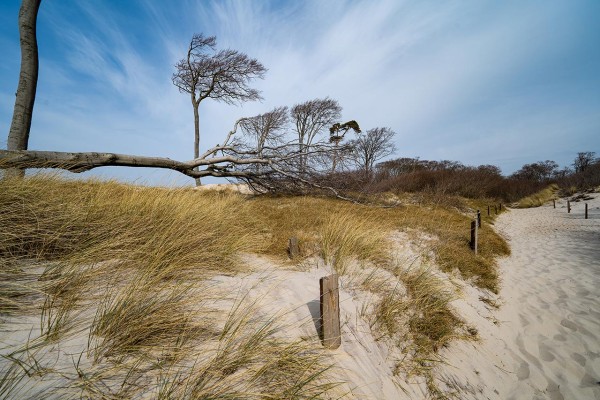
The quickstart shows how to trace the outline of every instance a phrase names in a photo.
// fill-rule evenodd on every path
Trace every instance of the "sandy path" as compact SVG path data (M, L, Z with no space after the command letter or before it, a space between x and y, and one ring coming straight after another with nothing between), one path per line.
M483 339L478 348L462 344L448 353L449 357L456 369L454 376L462 376L461 382L468 382L474 398L517 399L600 399L600 196L594 193L595 199L589 202L589 220L583 217L584 202L573 203L571 214L566 213L566 201L558 201L556 210L550 205L532 209L512 210L499 217L495 226L508 240L513 254L499 262L502 279L500 298L503 304L498 311L472 322L477 326Z

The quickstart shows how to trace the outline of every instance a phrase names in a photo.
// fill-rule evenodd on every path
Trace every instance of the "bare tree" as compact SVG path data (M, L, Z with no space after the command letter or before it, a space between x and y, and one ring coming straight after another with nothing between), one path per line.
M21 58L21 66L12 120L7 142L7 150L27 150L33 110L35 100L37 84L39 63L36 30L37 16L41 0L23 0L19 12L18 23L20 36ZM24 170L12 169L6 172L10 175L24 176Z
M201 102L208 98L229 104L233 104L261 99L259 91L248 86L249 82L256 78L263 79L266 69L258 60L249 58L246 54L237 51L228 49L215 52L216 40L215 36L205 37L201 34L194 34L190 43L186 58L181 59L175 66L176 70L172 77L173 84L182 92L190 94L194 115L194 158L198 158L200 138L199 127L199 114L198 109ZM201 184L200 179L196 178L197 185Z
M585 171L594 161L595 157L595 152L579 152L573 163L574 168L576 173Z
M340 119L342 109L336 100L327 98L323 99L316 99L307 101L293 106L291 110L291 114L298 142L300 152L308 152L312 143L318 134L323 132L334 123ZM303 166L307 161L302 161Z
M389 128L375 128L369 130L351 143L351 145L354 149L354 156L358 167L363 170L367 178L371 176L375 162L394 153L396 149L392 141L396 133Z
M283 142L289 120L287 107L278 107L266 113L252 117L243 119L240 124L242 131L249 139L248 145L256 149L258 155L261 156L265 146L269 145L273 146L279 143Z

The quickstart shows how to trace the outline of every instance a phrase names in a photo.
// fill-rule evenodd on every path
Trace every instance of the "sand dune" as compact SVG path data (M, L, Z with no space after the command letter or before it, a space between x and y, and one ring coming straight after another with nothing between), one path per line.
M572 203L572 212L567 214L566 201L558 201L555 210L552 204L537 208L512 210L499 217L495 227L508 239L513 254L499 262L502 280L500 296L501 307L496 311L491 308L484 310L477 304L476 291L468 291L457 307L479 331L483 341L478 344L457 343L445 352L450 364L441 374L441 380L458 382L471 393L471 398L510 399L600 399L600 195L589 201L589 219L584 219L584 202Z
M438 273L460 287L461 296L451 304L469 326L477 330L480 341L456 341L440 352L448 363L438 364L435 374L439 388L462 399L600 399L600 195L589 201L589 219L583 219L583 203L573 203L570 215L566 209L566 202L558 201L556 210L551 205L533 209L511 210L501 215L496 222L496 229L504 235L511 245L512 255L498 261L502 283L499 295L487 292L457 278ZM328 353L329 360L334 366L332 379L344 382L338 389L343 398L370 399L426 399L429 391L422 377L413 377L407 383L394 373L394 365L402 356L397 348L374 336L368 319L370 298L359 290L360 271L340 278L340 310L342 325L342 346ZM286 268L265 257L245 255L252 272L233 276L215 276L211 286L232 294L232 298L223 299L219 305L225 316L239 296L254 304L256 313L269 318L276 316L280 334L290 339L303 339L318 344L319 296L318 279L333 272L322 261L306 260L302 265ZM400 233L396 241L399 265L411 266L419 257L420 246L413 246L408 238ZM28 320L2 339L5 346L24 342L38 324L36 320ZM44 382L32 382L33 389L43 389ZM85 348L85 339L79 346Z

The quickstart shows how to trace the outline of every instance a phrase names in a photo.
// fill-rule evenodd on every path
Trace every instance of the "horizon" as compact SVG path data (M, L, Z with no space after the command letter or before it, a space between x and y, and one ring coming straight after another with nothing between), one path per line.
M315 98L332 97L343 107L343 120L356 119L363 130L386 126L398 133L394 141L398 151L388 159L407 157L434 160L453 160L468 165L496 164L506 177L526 164L547 160L556 161L561 167L570 166L578 152L600 151L600 27L593 18L600 14L600 2L513 3L469 2L454 4L349 1L323 2L314 1L299 3L272 1L184 2L168 7L158 1L117 3L42 2L37 23L40 69L29 148L39 150L108 152L165 157L181 160L192 160L193 126L192 108L187 95L179 93L171 81L175 63L183 57L193 33L217 36L217 49L233 48L261 61L268 70L265 79L252 84L263 92L264 101L232 106L207 100L200 105L201 151L220 142L238 118L265 112L277 106L289 106ZM20 1L9 1L0 5L0 45L6 61L0 66L0 126L4 133L0 142L4 147L12 115L20 65L20 54L17 18ZM193 184L193 180L177 173L156 169L107 167L74 176L90 176L156 184ZM223 180L207 179L206 183L217 183Z

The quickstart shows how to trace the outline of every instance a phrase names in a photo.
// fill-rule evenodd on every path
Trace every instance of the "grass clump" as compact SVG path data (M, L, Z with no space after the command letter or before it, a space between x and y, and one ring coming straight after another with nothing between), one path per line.
M556 184L552 184L542 190L531 195L523 198L518 201L516 205L517 208L526 208L539 207L556 197L560 187Z

